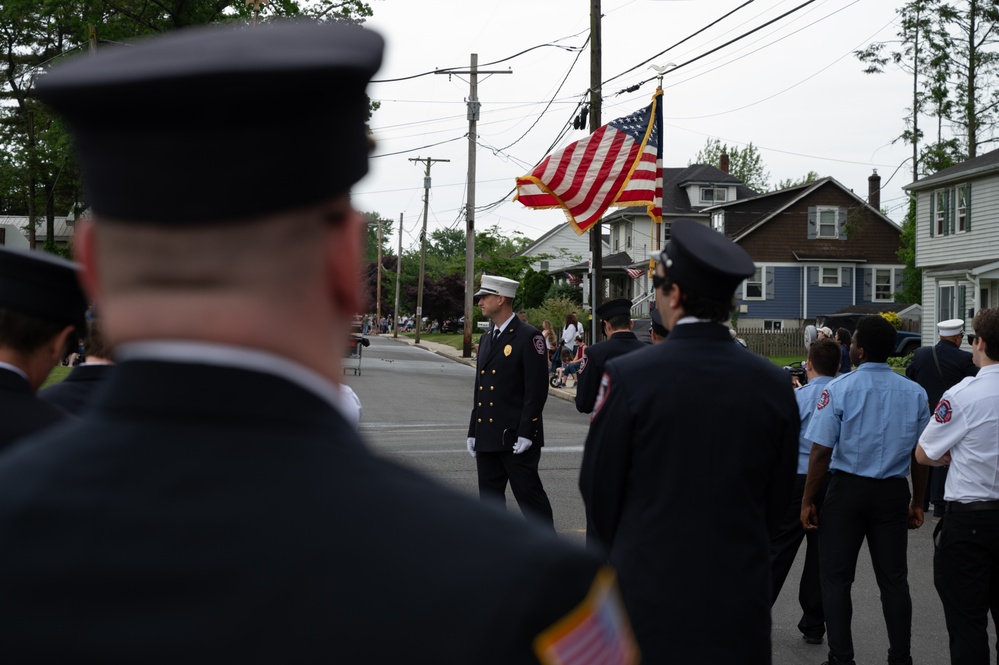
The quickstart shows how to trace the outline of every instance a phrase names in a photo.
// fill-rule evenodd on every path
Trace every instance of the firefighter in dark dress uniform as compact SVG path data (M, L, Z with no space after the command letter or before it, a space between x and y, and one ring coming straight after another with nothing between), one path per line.
M637 661L626 617L614 601L613 574L586 551L371 453L349 420L354 407L340 388L341 360L354 314L359 310L364 218L350 205L349 190L367 171L366 85L381 62L383 39L358 25L278 22L255 29L227 26L179 30L60 64L39 81L37 94L64 116L75 139L94 217L76 229L75 248L83 265L82 284L94 301L117 362L114 372L81 420L35 435L0 458L0 639L4 662L179 663L574 663L581 643L595 646L601 663ZM254 112L263 92L282 103L269 104L265 122Z
M525 517L534 518L554 531L553 512L538 471L541 448L545 445L542 413L548 394L546 344L540 331L514 315L512 305L519 283L504 277L483 275L480 290L474 295L484 315L493 322L493 328L480 339L467 444L469 452L476 460L480 498L505 504L506 487L508 482Z
M601 320L606 340L585 348L579 371L579 376L575 400L577 410L583 413L590 413L595 403L606 363L611 359L648 346L632 332L633 322L630 315L633 301L622 298L603 303L596 311L597 315Z
M770 664L771 579L769 543L784 514L794 481L800 418L790 379L785 371L734 343L725 323L733 310L733 294L741 281L754 273L754 264L745 252L723 235L691 220L674 221L672 235L655 273L656 302L669 333L668 341L611 360L606 368L584 448L580 484L590 531L588 543L600 545L620 574L622 594L646 662L714 665L718 663Z
M939 340L934 346L918 348L906 370L906 376L915 381L926 391L929 410L933 411L941 400L943 393L965 378L975 376L979 370L973 362L971 353L960 348L964 335L964 321L960 319L951 319L937 323ZM933 517L943 517L945 510L944 492L948 470L947 466L932 466L929 470L927 490L927 504L933 504Z
M38 395L41 399L58 407L74 415L80 415L91 401L96 390L106 382L114 368L110 350L105 344L98 320L91 311L87 313L86 334L83 347L84 355L83 362L75 366L63 380L39 391Z
M77 279L77 265L47 253L13 250L0 248L0 450L6 449L16 440L57 423L69 417L65 411L39 399L35 394L56 365L71 352L83 327L87 304Z

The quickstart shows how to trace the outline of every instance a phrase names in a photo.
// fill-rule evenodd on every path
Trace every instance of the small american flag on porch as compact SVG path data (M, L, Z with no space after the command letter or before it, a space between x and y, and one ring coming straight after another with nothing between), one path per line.
M566 277L570 284L574 286L580 285L582 280L582 275L574 275L570 273L566 273Z
M627 274L633 279L636 279L642 276L646 272L639 269L628 268L630 269L626 269Z

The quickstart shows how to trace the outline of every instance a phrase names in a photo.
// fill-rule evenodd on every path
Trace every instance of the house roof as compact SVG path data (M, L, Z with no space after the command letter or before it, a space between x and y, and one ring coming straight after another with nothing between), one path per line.
M999 149L997 149L942 170L902 187L906 191L917 191L956 180L979 176L994 172L999 171Z
M874 208L848 188L830 176L826 176L813 182L757 196L752 198L714 206L706 210L710 212L721 210L726 211L726 232L736 243L818 189L828 184L837 187L850 196L884 222L892 226L896 231L900 231L900 227L878 210ZM741 223L737 220L730 231L728 210L736 210L740 205L751 205L755 207L757 216Z
M549 239L557 235L561 232L570 231L572 235L576 235L568 223L563 222L557 225L526 246L513 256L532 256L533 250ZM609 249L609 244L610 238L609 234L602 234L602 241Z
M616 271L620 271L633 266L635 263L627 252L620 252L602 257L601 267L603 271L609 269ZM589 262L582 262L565 268L554 272L589 272Z

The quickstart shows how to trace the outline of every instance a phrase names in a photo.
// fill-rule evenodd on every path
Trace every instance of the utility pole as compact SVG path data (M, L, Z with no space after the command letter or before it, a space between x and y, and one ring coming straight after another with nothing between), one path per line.
M377 225L378 228L377 233L377 265L376 298L376 317L381 322L381 286L382 254L382 221L380 216L378 216Z
M402 248L403 218L403 213L400 212L398 232L398 247L394 305L394 327L393 338L398 338L398 330L400 299L401 260Z
M476 159L476 143L477 135L476 124L479 117L481 104L478 100L477 91L478 74L511 74L512 70L495 70L479 71L477 65L477 53L472 53L470 57L470 70L464 71L436 72L441 73L470 75L470 92L467 102L467 116L469 123L467 195L466 193L466 251L463 342L463 357L471 358L473 329L472 325L473 313L474 274L475 234L474 215L475 205Z
M601 35L601 0L591 0L591 25L590 46L591 50L590 75L590 109L589 113L591 134L601 126L601 104L602 92L601 87L602 71L601 60L602 56ZM602 233L601 222L597 221L590 229L591 271L590 279L591 293L590 301L591 313L591 344L599 343L596 312L601 303L603 296L602 257Z
M446 159L421 158L409 158L412 162L425 162L424 190L425 188L423 220L421 235L421 254L418 281L418 298L417 302L415 343L419 344L422 325L422 305L423 299L426 245L426 236L429 200L429 194L431 183L430 171L433 163L438 162L450 162Z

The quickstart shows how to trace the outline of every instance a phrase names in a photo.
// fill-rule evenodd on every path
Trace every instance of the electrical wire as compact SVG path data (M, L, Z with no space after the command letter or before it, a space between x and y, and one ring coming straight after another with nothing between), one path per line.
M571 52L583 49L585 45L580 47L572 46L565 46L553 43L545 43L528 48L512 55L498 60L486 63L480 63L478 67L487 67L505 62L540 48L551 47ZM415 79L430 75L454 73L466 69L466 66L458 66L441 69L437 69L417 74L402 77L387 79L373 79L369 83L384 83L397 82Z

